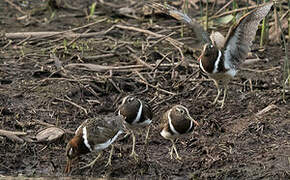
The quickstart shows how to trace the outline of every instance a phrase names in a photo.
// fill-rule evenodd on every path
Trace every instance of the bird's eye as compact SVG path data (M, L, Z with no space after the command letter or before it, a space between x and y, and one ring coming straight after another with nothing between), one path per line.
M213 48L214 46L212 44L208 47Z
M185 110L184 112L184 109L179 108L175 108L182 114L184 114Z
M127 100L127 102L132 102L134 99L134 97L129 97Z

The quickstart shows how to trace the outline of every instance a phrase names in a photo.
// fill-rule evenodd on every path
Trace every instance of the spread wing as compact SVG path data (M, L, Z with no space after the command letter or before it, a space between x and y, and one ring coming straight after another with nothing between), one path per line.
M192 28L196 35L202 43L211 43L210 39L208 34L198 22L194 19L183 13L179 11L175 8L171 6L167 5L163 5L156 3L152 2L148 2L148 5L155 9L160 10L160 11L173 17L178 20L182 21L186 23Z
M240 19L236 26L232 26L226 38L225 44L224 47L225 53L224 51L225 63L225 68L228 69L231 67L236 69L246 58L251 46L257 31L260 21L267 15L270 10L273 3L269 3L265 5L260 7L248 13L241 18Z

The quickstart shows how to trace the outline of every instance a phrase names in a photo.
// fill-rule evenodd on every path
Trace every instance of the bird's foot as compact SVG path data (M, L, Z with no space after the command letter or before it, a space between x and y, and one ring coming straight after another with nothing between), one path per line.
M224 106L225 99L224 101L224 99L220 100L219 101L216 97L215 99L212 103L213 105L216 104L221 104L220 108L222 109Z
M180 154L176 154L176 157L174 158L173 155L173 151L170 151L169 155L170 153L170 156L171 160L172 159L176 159L177 160L182 161L182 158L178 155Z
M223 99L224 100L219 100L218 103L221 104L220 109L223 109L225 100Z
M90 168L92 169L95 164L94 160L93 162L90 163L84 166L79 168L81 170L85 169Z
M105 167L112 166L111 159L109 159L105 166Z
M130 157L132 157L137 161L138 160L138 156L135 151L132 151L130 155Z
M180 154L176 154L176 159L180 161L182 161L182 158L178 155Z
M212 103L214 106L219 100L218 99L218 95Z
M93 167L98 160L102 155L102 152L100 152L96 158L90 163L80 168L80 170L82 170L88 168L93 168Z

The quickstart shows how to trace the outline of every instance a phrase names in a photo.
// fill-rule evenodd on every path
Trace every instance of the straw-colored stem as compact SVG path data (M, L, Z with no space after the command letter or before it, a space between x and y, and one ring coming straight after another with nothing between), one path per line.
M186 14L188 14L188 10L189 4L188 0L185 0L183 7L183 12ZM184 37L184 26L182 26L181 29L181 37Z
M288 44L290 42L290 15L288 14ZM290 0L288 0L288 9L290 9ZM288 13L289 13L289 12Z
M206 23L205 21L206 25L205 23L205 29L208 30L208 0L206 0L206 15L205 19L206 17Z
M236 9L238 9L238 6L236 0L234 0L232 4L233 8L233 10ZM235 18L233 18L233 23L235 23L237 19L236 18L236 14L238 13L234 12L233 14Z
M202 0L199 1L200 9L200 15L202 19L203 16L203 11Z
M264 43L265 35L266 31L265 33L266 26L265 28L266 24L266 18L264 18L262 24L262 29L260 39L260 47L263 47Z
M260 39L260 47L262 48L265 42L264 41L266 40L266 36L267 32L266 33L267 29L266 30L267 26L266 28L267 24L267 20L268 16L267 15L264 19L263 17L262 26L262 27ZM268 0L264 0L265 4L267 1Z
M283 71L283 80L282 84L283 88L283 93L282 97L284 102L286 103L285 94L287 85L288 86L290 86L290 77L289 79L290 73L290 66L288 54L288 45L286 41L285 35L282 33L281 32L282 38L282 39L285 51L285 55ZM281 22L279 16L279 14L277 14L278 18L277 19L278 25L281 31L283 32ZM276 3L274 6L274 10L276 10ZM288 1L289 3L289 0Z
M233 5L233 9L237 9L237 4L236 0L233 0L232 7ZM236 11L235 13L232 15L236 15Z

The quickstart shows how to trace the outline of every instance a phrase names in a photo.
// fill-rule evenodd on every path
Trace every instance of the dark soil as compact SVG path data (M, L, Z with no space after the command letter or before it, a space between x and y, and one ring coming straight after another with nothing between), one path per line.
M211 104L217 93L214 83L199 75L196 58L201 52L192 47L199 47L191 30L166 15L156 14L144 14L142 3L131 1L118 5L117 1L104 1L112 4L96 4L95 15L87 18L92 1L73 0L69 5L78 9L65 8L67 4L59 4L48 10L44 1L11 1L27 13L27 17L4 1L0 1L0 24L2 33L16 32L55 31L63 31L82 26L106 18L102 23L77 30L76 33L89 33L106 31L115 24L134 27L164 35L175 33L169 37L185 44L181 49L184 55L183 61L179 50L169 42L146 33L116 27L107 33L87 38L65 38L61 36L44 38L10 39L3 37L0 42L0 129L25 132L31 139L50 124L66 130L65 136L53 142L46 143L34 142L26 142L24 136L18 136L25 141L21 143L0 135L0 176L66 176L63 172L66 161L64 153L66 144L73 134L72 133L85 119L103 114L115 112L124 95L133 94L150 103L154 110L154 117L148 147L144 143L144 135L138 134L136 149L139 156L138 162L129 156L132 142L131 137L120 137L116 144L112 167L105 167L110 148L105 150L104 155L94 168L80 171L76 168L90 162L97 154L92 153L84 156L75 165L71 177L98 177L183 179L187 178L200 179L290 179L290 128L289 89L286 93L286 103L282 98L283 64L285 53L282 45L268 45L262 50L258 49L258 35L252 48L254 54L261 59L257 62L242 66L238 74L229 85L229 94L223 109ZM171 143L160 136L159 124L161 114L175 104L182 104L188 107L191 114L200 124L192 134L180 139L176 144L183 161L171 160L168 153ZM92 71L84 67L78 66L70 67L66 65L74 63L87 63L117 67L140 64L136 57L151 65L159 63L170 65L151 69L147 67L121 70ZM129 7L130 13L126 15L119 10L123 7ZM228 27L220 27L223 34ZM271 107L269 111L261 111L267 107ZM216 9L222 8L219 4ZM253 88L250 88L250 80Z

